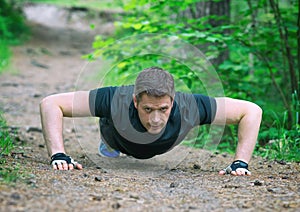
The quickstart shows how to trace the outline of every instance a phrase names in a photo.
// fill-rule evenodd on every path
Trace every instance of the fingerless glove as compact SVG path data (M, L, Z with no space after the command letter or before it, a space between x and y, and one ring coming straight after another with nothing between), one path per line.
M245 171L246 175L248 171L248 173L252 173L248 170L248 164L246 162L239 160L234 161L231 165L230 165L226 168L223 170L227 173L225 174L231 174L232 171L236 171L238 169L243 169L247 170Z
M68 164L73 164L75 168L76 163L72 158L64 153L57 153L51 156L51 163L49 164L56 165L61 164L66 162Z

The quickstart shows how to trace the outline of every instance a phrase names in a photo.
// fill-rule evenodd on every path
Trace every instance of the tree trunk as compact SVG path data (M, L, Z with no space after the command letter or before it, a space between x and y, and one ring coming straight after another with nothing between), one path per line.
M209 17L208 22L211 26L211 27L215 27L228 24L230 20L230 0L222 0L218 1L210 0L202 0L193 4L179 15L185 19L198 19L202 17ZM229 55L228 50L227 50L220 52L219 56L211 61L215 66L219 65L227 59L228 59ZM207 49L207 45L205 46L201 46L201 49ZM219 17L227 17L225 18L217 18Z

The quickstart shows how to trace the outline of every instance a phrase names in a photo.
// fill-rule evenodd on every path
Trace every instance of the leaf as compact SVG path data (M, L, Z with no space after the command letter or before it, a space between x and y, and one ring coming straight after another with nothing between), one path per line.
M127 62L122 62L118 64L117 67L121 69L125 67L127 64Z
M141 29L143 25L139 23L135 24L133 24L133 28L136 30L137 30Z

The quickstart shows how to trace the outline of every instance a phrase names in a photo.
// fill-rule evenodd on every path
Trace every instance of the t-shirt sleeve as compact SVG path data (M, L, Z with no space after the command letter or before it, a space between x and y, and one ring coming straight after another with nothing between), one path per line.
M187 93L177 92L175 97L175 101L177 102L182 123L194 127L198 125L209 124L211 124L214 119L216 112L216 102L215 98L200 94L191 94Z
M90 111L93 116L100 117L110 117L111 111L111 103L115 90L115 88L113 87L103 87L105 88L101 88L95 89L90 91L89 96L89 103Z
M207 96L200 94L194 94L195 99L197 103L199 111L200 123L200 125L205 124L211 124L213 121L215 117L216 113L216 102L215 98Z

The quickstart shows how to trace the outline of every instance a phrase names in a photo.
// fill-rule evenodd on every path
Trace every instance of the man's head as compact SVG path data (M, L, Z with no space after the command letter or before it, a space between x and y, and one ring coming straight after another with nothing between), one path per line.
M138 111L139 117L143 125L149 133L156 134L160 133L163 128L165 127L167 122L173 105L173 101L175 96L174 79L170 73L160 68L156 67L152 67L143 70L138 76L135 83L133 98L135 107Z

